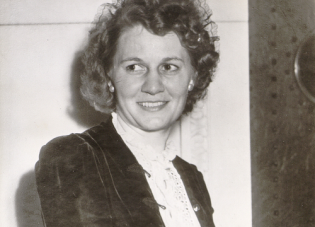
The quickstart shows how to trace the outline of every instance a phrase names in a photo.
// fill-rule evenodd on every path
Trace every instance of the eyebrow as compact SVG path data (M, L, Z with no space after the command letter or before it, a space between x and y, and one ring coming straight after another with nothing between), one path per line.
M135 57L132 57L124 59L119 63L123 64L122 63L130 61L141 62L143 62L142 59ZM163 57L162 62L167 62L175 60L176 61L180 61L184 63L184 60L180 58L176 57L166 57L168 58L164 58Z
M122 59L124 60L120 61L120 63L128 62L129 61L141 62L143 61L139 58L135 57L129 57L131 58Z
M163 58L162 61L165 62L172 61L173 60L180 61L184 63L183 59L176 57L170 57L166 58Z

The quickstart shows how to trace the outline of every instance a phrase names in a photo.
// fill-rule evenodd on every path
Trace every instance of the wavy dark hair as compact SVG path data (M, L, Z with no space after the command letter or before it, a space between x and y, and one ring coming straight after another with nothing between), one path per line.
M84 65L84 69L81 75L81 92L83 96L95 109L104 113L110 113L115 110L116 106L115 94L110 92L108 85L110 78L108 75L113 63L113 58L116 52L119 37L125 30L139 24L153 34L163 36L170 32L176 33L182 45L188 52L190 56L192 65L196 71L197 75L194 81L194 86L193 90L189 92L183 114L192 111L193 107L197 100L202 99L206 94L208 85L211 81L218 61L219 55L215 48L214 42L218 40L217 36L213 35L214 22L210 20L211 12L207 9L207 5L198 0L122 0L115 4L106 4L102 5L95 19L95 27L90 31L89 42L84 52L82 60Z

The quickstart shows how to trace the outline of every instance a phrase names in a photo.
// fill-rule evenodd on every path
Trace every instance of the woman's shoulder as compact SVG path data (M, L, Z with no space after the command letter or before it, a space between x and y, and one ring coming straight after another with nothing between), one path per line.
M43 146L42 147L40 151L39 158L40 161L46 160L46 159L52 162L57 158L65 157L67 155L76 151L76 147L80 144L80 140L78 136L77 135L79 134L73 134L62 136L57 137L53 139Z
M57 137L51 140L41 148L39 156L39 161L43 161L48 160L50 163L59 161L59 159L64 160L71 158L75 158L81 150L80 147L86 147L93 146L91 141L95 141L96 137L105 135L104 130L106 131L105 123L100 123L102 124L97 125L81 133L74 133L67 135Z

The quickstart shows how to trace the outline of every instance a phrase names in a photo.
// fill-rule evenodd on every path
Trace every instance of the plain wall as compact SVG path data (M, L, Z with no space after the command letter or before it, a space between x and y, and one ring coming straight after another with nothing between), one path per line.
M88 31L97 8L104 1L96 0L65 1L57 0L42 1L36 0L2 0L0 12L0 128L0 226L41 226L37 195L35 191L33 170L41 147L54 137L82 131L100 119L100 115L94 113L83 103L77 103L77 82L74 78L78 70L76 59L76 53L81 50L87 38ZM217 22L219 35L221 40L219 46L221 58L214 82L210 86L207 102L208 122L209 160L205 160L209 165L209 171L204 176L209 189L215 211L214 217L216 226L243 227L251 226L250 160L249 135L249 93L248 62L248 35L247 0L212 0L208 2L213 12L213 20ZM88 113L92 114L93 118L87 119Z

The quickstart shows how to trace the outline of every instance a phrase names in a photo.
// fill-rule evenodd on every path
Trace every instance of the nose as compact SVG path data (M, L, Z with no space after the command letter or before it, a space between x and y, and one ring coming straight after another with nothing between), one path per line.
M165 89L161 76L158 72L148 72L145 78L145 80L141 88L141 91L147 93L151 95L155 95L159 93L164 91Z

